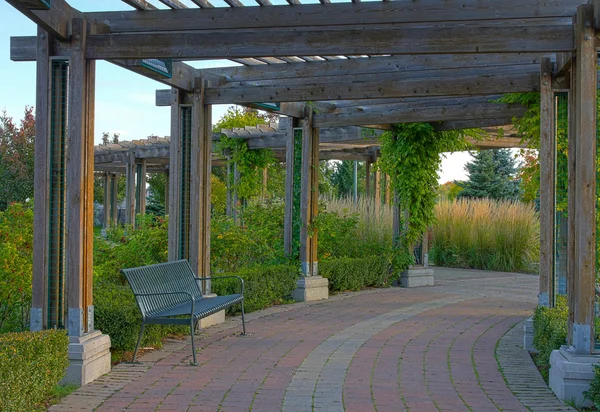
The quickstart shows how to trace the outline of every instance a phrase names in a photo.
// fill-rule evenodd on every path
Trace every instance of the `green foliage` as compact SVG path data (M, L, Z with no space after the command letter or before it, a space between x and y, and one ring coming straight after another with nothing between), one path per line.
M353 258L345 257L329 260L324 260L319 263L319 274L329 280L329 289L332 293L351 290L356 291L368 287L380 287L389 286L394 279L391 275L389 261L385 256L375 255L370 257L358 258Z
M345 160L336 164L335 169L331 178L332 184L336 189L337 193L339 197L345 197L353 195L354 177L354 162L349 160Z
M221 274L224 275L236 275L242 277L245 289L244 298L244 307L246 312L250 312L266 308L275 304L283 303L285 298L289 297L296 286L296 281L300 276L298 265L285 265L260 265L249 268L244 268L235 272ZM236 279L228 279L218 280L212 280L212 291L220 295L239 293L239 281ZM236 305L228 309L228 313L236 313L240 312L240 306Z
M39 332L29 332L9 333L0 335L0 411L30 411L40 408L42 403L50 396L54 387L64 375L68 362L67 354L68 338L65 331L55 330L48 330Z
M438 187L438 199L442 200L447 200L452 201L456 199L462 188L457 182L452 182L448 181Z
M146 207L147 213L163 216L168 213L165 209L166 201L165 203L166 190L168 175L165 173L152 173L147 175L147 183L149 188L148 193L148 199Z
M527 142L530 148L534 148L539 149L540 145L540 92L531 92L529 93L515 93L507 94L500 99L499 100L500 103L521 105L527 108L526 113L521 118L517 117L513 118L513 123L517 129L518 133L522 137L522 141Z
M567 334L568 308L567 300L565 296L558 296L556 300L556 305L553 309L542 306L538 306L534 311L533 320L534 335L533 342L534 347L538 350L538 354L534 359L539 368L542 375L547 380L548 376L550 356L553 350L556 350L566 343Z
M488 199L461 199L455 202L441 201L435 206L436 222L433 228L433 237L429 256L438 266L472 268L512 272L532 272L534 262L539 262L539 219L532 204L507 201L495 201Z
M142 321L141 315L130 287L113 281L104 279L96 282L94 289L94 299L95 327L111 337L111 347L114 352L125 352L134 351ZM189 333L189 328L181 326L167 325L146 325L141 347L160 347L165 336L172 334L182 334Z
M454 131L436 132L431 124L423 123L395 125L392 131L384 133L380 136L381 148L381 155L379 162L382 171L390 176L392 189L398 194L399 208L409 217L404 225L405 229L397 241L398 250L395 260L395 265L399 270L403 270L403 265L410 264L412 260L411 250L423 233L435 221L434 208L436 202L437 172L441 163L441 153L467 149L469 145L464 138L468 131ZM471 131L471 135L478 134Z
M125 280L119 272L120 269L148 265L168 261L168 220L162 217L156 217L152 215L139 216L136 219L138 225L134 228L130 226L112 228L107 231L107 239L97 236L94 240L94 272L97 279L109 280L121 284L125 284Z
M231 179L231 187L237 189L239 198L250 198L254 196L258 196L261 192L262 186L262 170L272 164L276 163L276 160L271 149L263 149L249 150L247 143L244 139L233 139L222 135L221 139L216 143L216 152L228 159L233 171L233 165L236 163L240 178L235 188L232 174ZM213 127L213 131L219 132L223 129L242 128L246 126L255 126L258 124L265 124L269 120L267 115L261 115L255 110L244 110L237 106L230 106L226 113Z
M0 210L6 209L11 202L24 202L27 198L33 198L34 159L35 121L32 107L26 107L20 126L15 125L12 118L4 112L0 113Z
M593 364L594 373L594 377L590 383L590 387L589 390L583 392L584 397L589 400L592 401L596 410L600 410L600 364Z
M104 178L101 176L94 176L94 201L102 204L104 201ZM117 202L120 203L125 199L126 195L126 180L124 175L117 175Z
M28 330L31 299L32 266L33 244L33 212L31 204L24 205L16 203L9 206L4 212L0 211L0 332Z
M458 195L458 197L477 198L505 199L517 200L520 195L519 182L516 178L516 168L514 160L511 155L510 150L506 149L483 150L476 153L472 162L468 162L466 166L469 176L468 180L460 185L464 188Z

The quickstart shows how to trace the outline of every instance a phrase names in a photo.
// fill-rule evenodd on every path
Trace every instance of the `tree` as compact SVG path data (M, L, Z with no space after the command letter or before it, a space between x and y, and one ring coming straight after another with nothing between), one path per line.
M337 189L337 194L341 197L351 196L353 192L353 167L354 161L345 160L338 163L331 177L331 181L333 186Z
M32 107L26 107L24 116L19 127L14 124L13 119L4 112L0 113L0 210L4 210L11 202L23 202L28 198L32 198L34 189L34 164L35 120Z
M452 181L448 181L438 187L438 195L439 199L446 199L451 201L455 200L462 188L460 185L461 182Z
M463 190L457 195L460 197L502 199L518 199L520 195L519 180L515 177L517 171L515 163L509 149L482 150L476 154L472 162L467 163L466 168L469 174L468 180L462 184Z

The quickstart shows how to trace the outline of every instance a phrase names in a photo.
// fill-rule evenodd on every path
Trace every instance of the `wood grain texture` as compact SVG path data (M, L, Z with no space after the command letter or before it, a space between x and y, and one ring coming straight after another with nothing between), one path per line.
M181 234L179 225L181 206L181 189L180 185L181 179L181 123L180 104L182 92L172 88L170 97L171 111L171 129L170 152L169 185L170 189L169 196L169 207L168 211L169 215L168 238L168 257L169 261L178 260L180 252L179 247L179 239Z
M539 278L540 284L540 293L548 297L548 306L553 307L554 283L554 251L555 245L554 241L555 227L555 167L556 157L555 124L554 93L552 89L552 65L550 59L544 58L540 70L540 150L539 154L540 168L540 274Z
M446 25L435 30L424 30L420 28L398 28L383 25L331 30L321 30L265 29L260 31L220 31L137 34L99 35L89 37L86 57L91 59L198 58L222 59L252 57L277 57L289 55L350 55L395 54L510 53L537 53L572 51L572 33L569 25L562 25L473 27L460 25Z
M113 33L123 33L157 31L183 31L229 29L262 29L276 27L296 27L307 26L312 27L342 25L359 25L417 23L444 23L456 21L470 22L479 21L498 21L564 17L571 18L580 2L576 0L556 2L546 2L539 0L510 1L500 2L492 0L479 1L471 0L467 1L449 0L442 3L435 0L421 0L417 2L405 0L389 2L367 2L359 4L340 3L336 4L297 4L292 7L281 6L269 7L238 7L243 4L229 4L235 7L228 8L192 9L171 11L159 10L152 11L104 12L86 13L86 15L108 23Z
M280 127L283 126L281 122L285 122L286 130L285 140L286 154L285 160L286 166L285 186L284 221L284 249L286 256L291 257L293 252L293 203L294 181L294 122L292 118L287 117L285 118L280 118Z

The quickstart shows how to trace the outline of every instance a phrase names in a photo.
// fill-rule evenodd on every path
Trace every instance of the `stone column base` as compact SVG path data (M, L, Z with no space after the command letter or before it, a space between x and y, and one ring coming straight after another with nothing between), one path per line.
M226 322L225 321L225 310L222 310L198 321L197 326L198 327L203 329L212 326ZM217 294L212 293L210 294L203 294L204 298L212 298L217 296Z
M62 379L61 384L67 384L84 385L111 371L110 337L101 333L100 331L96 330L77 337L69 337L68 353L69 363L65 377Z
M400 277L400 286L408 288L412 287L427 286L434 286L434 271L432 268L420 266L412 266L407 270L403 272Z
M533 318L531 317L526 319L524 323L524 343L523 345L524 349L531 353L538 353L537 349L534 347L533 342L534 333L533 324Z
M579 355L573 354L567 346L563 346L558 350L554 350L551 355L550 360L550 365L549 384L550 388L561 401L566 402L572 402L579 407L584 406L593 406L590 401L584 399L583 392L589 389L590 383L594 376L593 364L600 362L600 356L596 355Z
M297 287L292 293L293 299L298 302L328 299L328 279L320 276L309 276L300 278L296 283Z

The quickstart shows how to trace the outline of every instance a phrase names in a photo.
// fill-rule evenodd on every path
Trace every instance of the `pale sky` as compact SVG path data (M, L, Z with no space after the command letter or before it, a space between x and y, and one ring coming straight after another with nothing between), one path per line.
M168 107L155 107L155 90L168 87L104 61L97 61L96 92L95 140L100 143L102 132L119 133L122 140L142 139L150 135L166 136L170 134L170 111ZM11 36L33 36L37 33L35 25L6 2L0 0L0 111L4 110L17 121L22 118L25 106L35 106L35 62L11 62L9 44ZM439 181L443 183L450 180L465 179L464 163L470 158L468 152L449 154L443 161ZM129 6L119 0L67 0L70 5L82 11L131 10ZM191 62L196 67L211 67L237 64L227 61ZM213 109L213 122L217 121L225 112L227 105L215 105ZM285 0L277 1L273 4L285 4Z

